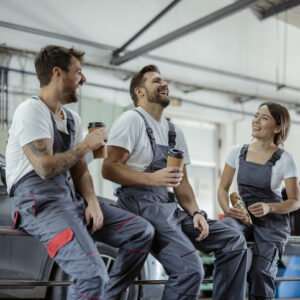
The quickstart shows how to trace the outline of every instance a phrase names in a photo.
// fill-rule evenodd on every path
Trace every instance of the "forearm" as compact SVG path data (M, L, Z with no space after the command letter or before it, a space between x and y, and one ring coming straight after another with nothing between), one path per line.
M88 170L84 171L79 177L75 176L72 176L74 185L76 190L85 200L88 204L95 201L98 202L97 197L95 193L92 179L90 174Z
M182 182L177 188L174 188L174 192L177 200L181 207L188 213L192 216L195 211L199 210L199 208L196 201L194 193L189 183Z
M226 215L228 213L230 206L229 206L228 191L222 188L219 188L218 191L218 201L221 207L225 214Z
M270 211L270 213L285 214L289 213L298 209L299 209L300 205L299 200L295 199L287 199L287 200L280 203L269 203Z
M112 181L119 184L127 186L132 185L153 185L152 177L152 173L136 171L131 169L122 163L120 162L110 162L106 160L105 160L103 164L102 170L102 174L105 179Z
M67 151L46 156L42 159L33 164L35 170L40 177L44 179L48 179L69 170L72 167L80 160L83 158L90 149L88 147L84 141L75 146L71 149Z

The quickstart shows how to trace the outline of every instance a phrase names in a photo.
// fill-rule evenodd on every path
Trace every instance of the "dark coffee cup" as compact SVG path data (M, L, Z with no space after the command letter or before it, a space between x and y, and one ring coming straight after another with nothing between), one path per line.
M97 149L93 151L93 154L94 158L106 158L107 156L107 149L106 145L104 146L102 146ZM105 123L101 122L90 122L88 126L88 130L90 134L93 130L100 128L105 127L106 127Z
M176 167L183 168L184 164L184 152L180 150L174 149L170 149L168 152L167 167Z

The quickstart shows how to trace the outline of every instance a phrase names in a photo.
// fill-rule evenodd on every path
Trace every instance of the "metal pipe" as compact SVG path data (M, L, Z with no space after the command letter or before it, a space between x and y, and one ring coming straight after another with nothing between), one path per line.
M3 90L4 84L4 70L1 70L0 75L0 125L3 130L4 124L4 88Z
M130 44L136 39L149 28L156 22L164 15L170 10L177 4L182 0L175 0L172 2L165 8L156 16L149 22L140 30L131 38L122 46L113 52L112 56L117 56L120 52L124 51L126 47Z
M267 97L258 95L242 94L234 92L219 89L215 89L207 87L203 87L195 85L185 85L191 87L196 87L199 89L203 89L208 91L220 93L238 97L251 97L262 100L267 101L278 102L287 104L292 105L297 105L297 102L280 101L280 100ZM235 109L231 109L226 107L221 107L209 104L199 103L193 100L189 100L178 97L171 95L170 98L175 98L179 100L184 103L186 103L198 106L205 108L216 110L223 111L240 114L252 116L254 114L251 112L243 112L239 110ZM84 83L84 86L91 86L111 90L122 92L128 94L128 89L124 88L118 88L118 87L101 84L94 83L90 83L86 82L88 83ZM20 72L29 75L37 75L33 72L31 72L14 69L9 69L11 71L16 72ZM294 124L300 125L300 121L292 121L293 125ZM0 70L4 67L0 66ZM11 92L14 93L20 93L18 92ZM5 68L3 69L7 69L9 68Z
M114 65L119 65L128 61L134 58L150 51L159 47L193 31L213 23L224 18L233 14L261 0L239 0L210 14L195 21L170 33L147 44L137 49L122 56L118 56L112 57L110 63Z
M7 28L21 31L30 33L32 34L44 36L60 40L68 41L74 43L82 44L86 46L108 50L112 51L116 49L113 47L103 44L82 39L79 38L66 35L47 31L30 27L14 24L2 21L0 21L0 26L3 27Z
M74 284L74 282L72 281L38 281L18 280L14 281L10 280L0 280L0 289L7 288L12 288L33 287L38 287L43 286L48 287L65 286L69 286ZM131 283L134 285L161 285L165 284L168 280L136 280ZM300 277L277 277L276 279L275 277L275 282L284 282L300 281ZM213 283L213 278L205 278L202 282L203 284L208 283Z
M276 87L277 89L281 89L281 88L293 90L297 92L300 92L300 87L293 86L286 84L278 83L271 81L263 79L237 73L222 70L200 65L193 63L179 61L177 60L164 57L161 57L153 55L148 55L149 58L171 64L181 66L187 68L211 73L223 76L228 77L234 78L242 80L254 82L259 84L263 84Z
M8 102L9 104L8 99L8 72L4 72L4 99L5 97L4 102L5 110L4 115L5 115L4 119L4 123L6 128L5 129L7 128L8 124Z
M226 71L213 68L192 63L185 62L163 57L152 55L144 55L144 57L151 59L160 61L171 64L193 69L201 71L208 72L219 75L226 76L243 80L247 81L251 81L256 83L269 85L277 88L279 87L283 87L286 89L290 89L299 92L300 88L293 86L285 84L278 83L254 77ZM84 63L85 67L86 66L97 68L110 71L121 72L130 74L134 74L135 72L114 67L110 66L106 66L93 64L89 63ZM18 54L25 54L36 55L37 52L25 50L22 50L14 48L10 48L0 45L0 51L9 51L14 52ZM113 52L117 48L107 45L103 45L106 47L102 49L111 48ZM1 21L0 24L1 27Z
M202 90L219 93L224 94L226 94L230 96L243 98L260 99L265 101L280 102L289 105L299 105L299 103L298 102L288 101L289 100L283 101L277 99L260 95L254 95L227 90L196 85L192 84L188 84L180 82L174 81L170 81L166 78L167 81L172 82L176 84L197 90ZM109 89L117 91L124 92L128 93L128 89L124 88L119 88L112 86L94 83L88 82L83 84L85 85L83 86L92 86L102 88ZM6 70L19 73L36 76L37 75L33 72L25 71L12 68L0 67L0 69ZM172 96L173 98L177 98L183 101L183 102L187 102L192 103L193 101L180 98L181 97ZM235 111L237 110L232 110Z

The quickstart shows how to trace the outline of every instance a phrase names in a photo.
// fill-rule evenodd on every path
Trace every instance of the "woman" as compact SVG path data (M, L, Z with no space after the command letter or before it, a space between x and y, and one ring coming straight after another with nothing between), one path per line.
M218 200L226 216L223 222L242 231L247 239L253 239L254 243L251 267L248 274L249 288L249 300L273 299L275 288L274 278L277 272L277 264L283 251L290 232L289 218L288 213L300 207L297 167L291 154L279 148L287 137L290 125L290 117L287 109L277 103L267 102L260 105L252 121L252 135L255 141L248 145L238 145L233 147L228 154L218 190ZM235 172L237 172L237 179L239 194L251 216L252 225L245 225L242 221L245 217L245 213L239 208L229 207L228 194ZM281 196L281 185L284 180L288 198L284 203Z

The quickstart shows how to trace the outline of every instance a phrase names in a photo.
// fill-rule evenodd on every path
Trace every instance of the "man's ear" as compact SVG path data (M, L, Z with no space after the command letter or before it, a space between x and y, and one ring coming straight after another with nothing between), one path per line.
M134 93L138 96L136 97L143 97L144 95L144 93L143 88L139 87L137 87L134 89Z
M60 80L62 76L62 70L58 67L54 67L52 72L53 74L53 78L56 80Z

